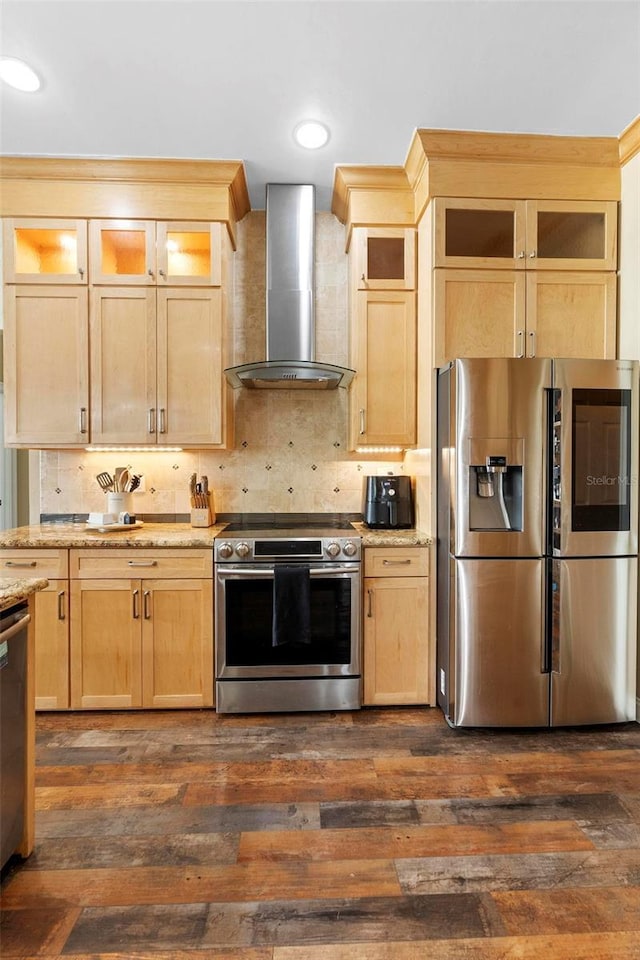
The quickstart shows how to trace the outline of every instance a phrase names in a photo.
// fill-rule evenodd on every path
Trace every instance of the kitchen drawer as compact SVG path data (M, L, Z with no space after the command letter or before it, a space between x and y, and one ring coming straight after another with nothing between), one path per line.
M378 547L364 549L364 577L417 577L429 575L429 550L425 547Z
M50 549L18 548L16 549L7 549L0 551L0 576L21 578L42 577L49 579L68 579L68 549Z
M213 550L195 549L163 550L158 548L122 549L71 549L70 554L70 575L72 579L85 579L98 578L102 579L131 577L189 579L211 578L213 570Z

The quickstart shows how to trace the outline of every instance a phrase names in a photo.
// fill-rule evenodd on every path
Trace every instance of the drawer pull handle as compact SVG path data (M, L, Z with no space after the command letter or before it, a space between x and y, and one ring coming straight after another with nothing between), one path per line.
M395 559L397 560L389 559L383 559L383 565L410 565L413 561L410 559Z
M38 562L34 560L28 561L16 561L8 560L4 563L6 567L15 568L35 568Z
M133 619L139 619L139 611L138 604L139 590L135 589L132 594L132 611Z
M146 590L143 593L143 608L144 612L143 615L145 620L151 619L150 605L149 602L150 595L150 591Z
M57 597L58 601L58 620L64 621L66 617L65 612L65 590L59 592Z
M129 560L127 564L131 567L153 567L157 565L157 561L152 559L148 560Z

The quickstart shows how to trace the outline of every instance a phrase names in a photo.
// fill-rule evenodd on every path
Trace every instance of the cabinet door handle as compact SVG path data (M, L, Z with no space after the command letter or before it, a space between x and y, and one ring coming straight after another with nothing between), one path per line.
M150 602L149 604L150 593L149 589L143 592L143 615L145 620L151 619Z
M158 271L161 278L166 279L166 275L165 272L161 269Z
M533 260L536 256L536 252L537 251L533 250L529 253L529 258Z
M79 413L79 431L82 435L87 433L87 407L81 407Z
M78 270L79 275L82 279L84 276L84 269L83 267L79 267Z
M65 611L65 591L63 590L58 593L57 599L58 601L58 620L64 621L66 616Z
M147 272L149 277L152 279L154 278L154 274L151 268L150 269L149 267Z
M525 356L524 337L524 330L518 330L517 333L518 344L517 355L516 353L517 358L522 358Z
M165 408L160 408L159 415L159 433L162 434L166 433L166 423Z
M365 435L366 431L366 417L364 409L360 409L359 414L360 424L359 435L361 436Z
M132 592L132 611L133 619L139 619L139 607L138 603L139 595L139 590L137 589Z
M534 358L536 355L536 332L531 330L529 334L530 342L530 349L528 355L530 358Z
M156 433L155 417L155 408L149 408L148 415L148 431L151 435Z
M523 250L518 253L518 259L524 259L525 257L525 251Z
M35 568L37 564L37 560L23 561L19 561L5 560L5 567L16 568Z
M146 560L128 560L128 566L133 567L153 567L157 565L157 560L153 559Z
M372 605L373 601L373 589L367 589L368 599L368 603L367 618L373 618L373 609Z

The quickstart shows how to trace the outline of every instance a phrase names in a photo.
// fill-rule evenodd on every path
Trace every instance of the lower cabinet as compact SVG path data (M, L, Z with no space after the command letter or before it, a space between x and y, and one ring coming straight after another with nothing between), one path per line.
M49 580L49 587L35 593L33 597L35 612L35 706L37 710L67 710L70 704L69 661L69 601L68 550L23 548L0 551L0 566L4 576L22 578L43 577Z
M429 676L430 650L429 613L429 552L427 547L378 547L364 550L364 692L363 705L426 704L430 702L431 685Z
M204 707L213 705L213 623L211 551L190 550L176 551L87 549L70 551L71 601L71 709L102 709Z

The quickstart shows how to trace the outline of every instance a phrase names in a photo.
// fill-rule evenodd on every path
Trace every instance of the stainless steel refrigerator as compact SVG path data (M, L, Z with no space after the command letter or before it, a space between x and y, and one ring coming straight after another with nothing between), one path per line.
M437 683L439 704L451 725L527 727L611 723L635 719L635 678L638 589L638 475L639 363L609 360L498 359L458 359L438 372L438 459L437 466L438 538Z

